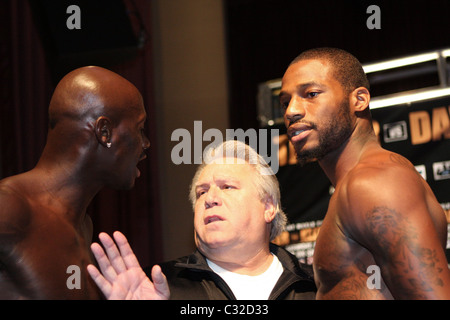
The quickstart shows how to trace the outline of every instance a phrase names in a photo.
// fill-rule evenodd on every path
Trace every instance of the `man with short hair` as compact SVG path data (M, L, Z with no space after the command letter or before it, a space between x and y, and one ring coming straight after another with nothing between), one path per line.
M369 105L370 99L369 84L359 61L349 53L336 48L320 48L306 51L293 60L285 72L279 97L289 138L295 149L299 163L317 161L335 188L316 242L313 261L314 275L318 289L317 299L450 299L450 275L444 251L447 239L447 222L443 210L426 182L406 158L381 148L373 129ZM377 272L375 278L381 280L374 285L368 277Z
M193 254L155 266L151 271L152 283L141 269L124 236L117 232L113 234L119 249L111 238L103 233L99 237L105 247L106 255L99 244L93 244L92 249L102 271L103 275L93 266L89 266L88 270L108 299L187 299L204 300L251 299L263 300L270 299L314 299L315 287L312 278L300 267L297 259L285 250L269 242L283 231L286 223L286 217L281 208L279 185L272 171L263 158L247 145L238 141L228 141L215 148L210 149L196 173L191 186L190 197L194 210L195 241L198 248Z
M0 299L96 299L104 297L86 272L86 265L93 262L90 246L92 237L92 220L85 212L94 196L105 186L117 189L131 189L140 173L136 165L146 157L144 150L151 146L143 131L146 115L142 98L135 86L117 74L99 67L84 67L68 73L56 87L49 106L49 129L46 145L36 167L27 172L0 180ZM72 288L69 278L75 270L74 276L79 274L79 287Z

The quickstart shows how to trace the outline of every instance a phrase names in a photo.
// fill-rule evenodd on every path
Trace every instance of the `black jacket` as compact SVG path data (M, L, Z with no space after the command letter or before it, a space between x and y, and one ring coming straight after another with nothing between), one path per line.
M171 261L160 264L161 267L168 280L171 294L171 299L176 300L236 300L234 294L222 278L209 268L205 257L197 250L193 254ZM315 299L316 288L312 277L305 270L301 268L296 257L291 254L284 249L270 243L270 251L277 256L283 266L284 270L270 295L269 300L310 300ZM146 268L145 271L150 278L151 268Z

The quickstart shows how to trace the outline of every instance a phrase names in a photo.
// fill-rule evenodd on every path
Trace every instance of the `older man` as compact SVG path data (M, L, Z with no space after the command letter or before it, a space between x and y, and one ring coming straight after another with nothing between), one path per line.
M315 289L313 281L299 265L297 259L285 250L270 243L284 228L287 219L281 208L278 183L269 166L255 151L245 144L237 141L230 141L210 150L195 175L191 186L190 197L195 212L194 216L195 238L197 249L193 254L153 267L151 274L154 284L147 278L137 262L123 235L119 233L114 234L120 253L112 239L101 233L100 238L104 245L107 256L98 244L93 244L92 249L103 272L102 276L93 265L87 269L108 298L162 299L166 298L179 299L259 299L314 299Z
M0 299L95 299L103 296L85 270L87 265L93 261L90 247L92 236L92 221L85 211L94 196L105 186L120 189L130 189L139 175L136 165L146 157L144 151L150 144L142 130L146 117L142 98L135 86L117 74L99 67L84 67L71 72L61 80L55 90L49 106L49 128L46 146L35 168L30 171L0 180ZM69 277L73 272L78 278L75 286L70 285Z

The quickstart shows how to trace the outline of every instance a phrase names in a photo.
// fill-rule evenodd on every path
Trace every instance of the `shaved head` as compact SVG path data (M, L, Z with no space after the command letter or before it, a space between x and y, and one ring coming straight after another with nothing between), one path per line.
M66 154L68 158L81 155L82 150L88 148L96 149L100 145L105 146L111 142L113 131L122 124L145 119L146 115L142 96L136 87L130 82L121 76L109 70L95 66L89 66L76 69L64 76L56 87L49 106L49 127L45 155L54 157Z
M110 117L113 122L119 120L124 113L129 111L143 101L139 92L132 83L119 75L109 70L100 67L90 66L77 69L66 75L58 84L55 90L49 106L49 125L51 130L64 119L79 121L91 119L95 119L103 114ZM129 102L130 98L135 101ZM125 99L128 102L124 105ZM125 105L130 108L124 108Z

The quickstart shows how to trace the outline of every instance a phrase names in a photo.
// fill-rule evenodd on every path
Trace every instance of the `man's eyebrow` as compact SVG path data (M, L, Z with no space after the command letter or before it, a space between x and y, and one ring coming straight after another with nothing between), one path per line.
M302 89L305 89L309 87L313 87L313 86L322 88L326 86L320 83L315 81L310 81L312 82L305 83L298 86L299 87Z
M240 180L237 178L225 176L223 177L218 177L214 179L214 181L220 184L225 184L229 183L240 184ZM208 182L199 182L199 183L195 185L195 189L203 188L207 188L210 187L210 183Z
M196 189L202 188L209 187L209 184L207 183L199 183L201 184L196 184L195 186L195 190Z
M296 87L297 92L298 91L302 91L308 89L306 88L314 87L325 88L325 85L315 81L312 81L300 84L299 83ZM279 94L279 98L281 98L286 95L288 95L290 94L284 91L282 89Z

